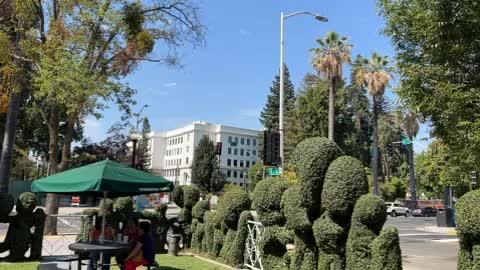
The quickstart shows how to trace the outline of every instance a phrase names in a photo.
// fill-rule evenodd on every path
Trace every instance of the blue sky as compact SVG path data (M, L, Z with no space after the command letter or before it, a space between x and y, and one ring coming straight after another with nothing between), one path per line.
M286 23L285 34L285 61L290 70L293 82L298 89L305 74L312 71L309 49L316 46L315 40L329 31L336 31L349 38L353 46L352 55L360 54L368 56L374 51L387 55L394 56L394 51L388 38L380 33L384 23L382 18L376 14L375 0L348 0L326 1L302 0L245 0L241 1L211 0L204 0L200 2L202 9L202 20L207 27L206 46L194 49L186 47L179 50L185 68L181 70L166 67L156 63L144 63L132 74L125 79L130 86L138 90L137 100L139 108L146 103L150 106L143 112L149 117L153 130L169 130L199 120L247 128L262 129L257 117L265 103L272 81L279 68L279 42L280 12L310 11L328 17L329 23L322 23L309 16L300 16L289 18ZM113 104L110 109L103 111L104 117L98 120L90 117L86 119L86 134L94 141L102 141L109 126L121 117ZM420 138L427 137L426 127L422 127ZM395 98L390 89L386 95Z

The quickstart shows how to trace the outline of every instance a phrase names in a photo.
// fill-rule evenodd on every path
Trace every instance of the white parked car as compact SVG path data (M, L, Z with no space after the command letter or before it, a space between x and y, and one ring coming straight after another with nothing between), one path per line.
M411 215L411 211L406 207L402 206L401 204L390 202L385 202L385 204L387 208L387 215L389 215L393 217L395 217L399 215L402 215L407 217Z

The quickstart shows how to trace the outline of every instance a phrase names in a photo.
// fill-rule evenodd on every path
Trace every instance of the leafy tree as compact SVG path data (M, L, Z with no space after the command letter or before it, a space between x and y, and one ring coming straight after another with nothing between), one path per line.
M392 70L389 66L389 62L387 57L374 52L370 60L364 58L359 60L357 64L354 68L356 75L357 83L360 85L365 85L372 96L373 100L373 116L372 120L373 130L373 158L372 163L374 194L378 196L378 180L379 160L378 137L378 123L379 109L378 100L384 93L386 88L389 84L390 79L393 78L391 74Z
M210 140L208 136L203 136L200 140L195 150L192 165L192 183L194 184L204 192L208 193L221 191L225 183L226 178L224 174L220 171L218 159L216 155L216 147L213 141Z
M348 39L347 37L341 37L337 32L330 32L326 34L325 38L320 38L316 40L321 47L312 49L314 55L312 61L313 66L318 72L324 76L325 80L329 83L330 89L329 88L328 133L328 138L334 142L335 124L335 101L337 86L342 79L343 71L343 64L351 61L351 44L347 43Z
M398 94L406 104L417 112L422 119L428 121L432 127L432 135L441 140L443 145L447 148L453 162L464 172L476 171L480 162L480 106L478 106L480 79L478 75L480 68L480 50L478 50L478 38L480 31L477 21L480 8L471 1L451 0L380 0L378 4L379 10L386 20L385 34L391 38L396 50L396 57L401 78Z
M269 131L279 131L279 112L280 100L279 96L280 86L280 78L277 74L274 79L270 88L270 93L267 98L267 102L261 113L260 117L260 121L265 128ZM284 113L288 118L290 114L294 107L295 99L295 92L293 84L290 79L290 73L286 65L284 65Z
M249 168L248 173L248 177L249 181L248 183L250 192L251 190L252 192L255 188L257 183L262 180L265 176L267 169L264 165L263 167L263 162L259 161L254 165Z

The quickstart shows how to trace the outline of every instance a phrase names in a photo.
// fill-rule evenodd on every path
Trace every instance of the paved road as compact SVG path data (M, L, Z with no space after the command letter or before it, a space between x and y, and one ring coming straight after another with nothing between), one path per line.
M404 269L409 270L423 270L427 269L444 270L453 270L457 268L457 263L458 241L456 235L451 235L443 233L435 233L425 231L426 227L436 225L436 218L410 217L397 217L393 218L389 217L385 226L396 226L399 230L402 251L402 255L404 262Z

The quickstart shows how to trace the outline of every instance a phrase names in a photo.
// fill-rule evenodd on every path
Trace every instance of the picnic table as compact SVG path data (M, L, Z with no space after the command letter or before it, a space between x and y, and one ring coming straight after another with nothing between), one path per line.
M78 257L78 270L81 270L81 262L82 258L81 253L85 253L96 252L100 253L100 262L97 267L104 265L103 258L103 253L105 252L116 253L129 247L129 243L110 241L104 241L102 244L98 241L87 241L85 242L81 242L73 243L68 246L69 249L75 252L80 253Z

